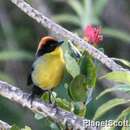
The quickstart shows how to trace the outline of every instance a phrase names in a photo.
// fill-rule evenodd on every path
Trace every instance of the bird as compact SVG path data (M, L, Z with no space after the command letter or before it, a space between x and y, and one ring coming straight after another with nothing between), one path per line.
M31 68L31 72L29 73L27 81L27 85L32 85L32 92L29 98L31 100L31 104L36 95L39 96L41 96L43 93L48 91L49 93L49 103L51 103L51 98L50 98L52 90L58 86L61 82L64 76L65 62L62 47L61 49L61 45L65 42L63 41L59 41L55 38L51 36L46 36L42 38L41 38L36 52L34 61Z

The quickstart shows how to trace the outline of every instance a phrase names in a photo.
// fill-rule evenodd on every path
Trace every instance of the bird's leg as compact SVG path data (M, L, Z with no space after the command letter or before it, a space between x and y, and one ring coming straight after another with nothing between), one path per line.
M32 93L31 94L28 98L28 99L30 102L32 106L32 103L36 95L40 97L41 97L41 96L45 91L41 89L35 85L33 85L32 89Z
M28 100L28 102L29 100L32 107L32 103L35 97L35 94L33 90L32 93L29 95Z

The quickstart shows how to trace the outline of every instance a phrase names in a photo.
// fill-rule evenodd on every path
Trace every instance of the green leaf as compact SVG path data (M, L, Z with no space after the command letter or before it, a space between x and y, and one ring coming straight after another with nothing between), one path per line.
M113 72L107 73L107 74L99 78L100 79L104 79L105 78L109 80L110 80L121 83L130 84L130 73L126 71L122 72L124 71L115 71Z
M1 51L0 54L0 60L32 60L33 59L32 54L29 53L25 51L13 51L8 50L4 51Z
M73 24L79 26L80 26L80 20L78 19L79 18L74 15L68 14L60 14L58 15L54 15L53 17L54 21L58 22L59 23L66 23Z
M56 97L57 96L56 92L52 91L50 97L50 99L49 98L49 91L48 91L44 93L43 94L41 97L42 100L47 103L50 101L48 100L51 100L52 103L55 103Z
M117 91L115 92L119 91L124 92L129 92L130 90L130 85L125 85L127 84L123 85L119 85L112 88L110 88L106 89L97 96L96 99L97 100L106 94L110 92Z
M86 79L84 75L79 75L75 77L69 85L69 88L68 89L70 97L75 101L85 101L87 97L87 84Z
M78 48L74 45L73 44L71 41L68 41L70 49L71 53L72 51L72 56L76 58L77 59L79 59L82 55Z
M84 117L85 117L86 113L86 104L85 106L82 102L78 102L74 104L76 105L75 106L74 113L79 116Z
M107 5L108 0L96 0L94 6L94 13L98 18L101 14L101 12L102 14L105 7L106 3Z
M103 35L105 35L115 38L119 39L128 43L130 43L130 34L127 33L123 31L117 29L107 28L103 28L102 31Z
M62 44L62 48L65 55L66 51L70 52L70 47L68 39L64 39L64 44Z
M81 4L78 0L68 0L66 1L69 5L77 14L77 15L81 17L83 13L83 8Z
M114 98L116 99L113 99L109 101L108 101L99 107L96 112L93 119L96 120L102 116L104 114L111 109L115 107L123 104L128 103L128 100L123 99L119 98Z
M85 53L81 59L80 64L80 68L81 74L85 75L86 77L87 83L89 87L95 87L96 81L96 67L94 63L93 64L93 59L92 58L89 54L85 52Z
M78 64L74 58L70 55L68 51L66 51L65 54L66 67L67 71L71 74L73 78L80 74L80 68Z
M87 93L87 99L85 104L87 105L93 98L93 92L94 88L88 88Z
M42 94L41 98L44 102L48 103L49 99L49 94L50 93L46 92Z
M121 114L117 117L116 121L122 120L123 118L128 116L130 113L130 107L129 107L125 109L121 112Z
M57 95L56 92L52 91L51 94L51 100L52 104L55 104Z
M13 126L9 129L12 130L20 130L20 128L14 124L15 125L11 125Z
M44 116L43 115L39 113L35 113L34 117L36 118L34 119L40 120L44 118Z
M59 129L56 123L51 123L50 128L51 126L51 130L59 130Z
M73 111L74 107L72 103L66 100L67 99L56 98L56 102L57 106L58 106L68 111Z
M26 127L21 129L22 130L30 130L32 129L28 126L24 126Z
M130 62L126 60L117 58L112 58L112 59L121 63L128 67L130 67Z

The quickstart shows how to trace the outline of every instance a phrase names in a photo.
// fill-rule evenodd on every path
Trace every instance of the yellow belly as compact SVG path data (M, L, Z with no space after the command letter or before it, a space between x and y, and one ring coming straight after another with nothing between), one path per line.
M35 85L36 85L44 90L49 90L53 88L54 88L59 85L63 77L64 69L64 65L65 67L63 57L48 55L46 55L38 59L34 65L34 71L32 73L32 79Z

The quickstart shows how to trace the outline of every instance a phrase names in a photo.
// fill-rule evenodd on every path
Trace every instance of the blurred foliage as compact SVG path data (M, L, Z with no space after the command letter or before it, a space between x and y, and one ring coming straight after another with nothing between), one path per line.
M105 113L114 107L116 107L116 106L128 103L130 101L128 101L124 99L116 98L111 100L107 102L106 102L98 108L95 114L93 119L96 120L99 118Z
M115 81L121 83L123 83L130 84L130 73L126 71L122 72L123 71L116 71L108 73L107 74L99 78L101 79L105 78L109 80Z
M113 92L117 92L129 94L130 92L129 72L125 71L127 72L122 72L116 71L118 72L114 71L116 72L112 72L105 74L107 75L100 77L102 78L100 79L105 78L109 80L113 80L111 81L117 82L117 85L112 87L113 88L110 88L106 89L99 94L96 98L98 101L101 97L102 99L107 94ZM104 103L97 109L93 119L96 120L102 116L104 116L102 115L108 112L106 111L110 111L113 108L123 104L129 104L130 100L123 97L121 98L115 98L111 99ZM129 123L130 110L129 106L127 107L120 113L119 114L115 120L115 121L119 122L117 121L128 121ZM129 63L124 60L118 60L124 63ZM109 128L107 129L114 130L115 128L115 126L111 127L113 128ZM128 129L128 126L126 126L125 129ZM122 130L124 129L124 126L122 126ZM121 83L123 84L120 84Z
M115 86L114 86L111 88L106 89L97 96L96 99L98 99L105 95L106 94L110 93L111 92L115 91L118 92L116 91L124 92L128 92L126 93L130 92L130 85L124 84L119 84Z
M5 51L1 51L0 54L0 61L4 61L13 60L32 60L33 58L32 54L28 53L30 52L22 51L14 51L16 50L12 51L14 50L8 50L10 51L7 50Z
M68 1L63 1L71 7L74 12L74 14L66 13L57 14L53 16L53 18L56 22L60 23L64 23L73 24L79 27L73 31L75 31L81 35L85 28L88 24L92 24L96 25L103 26L103 24L100 18L101 15L108 1L106 0L96 0L92 3L91 4L91 0L80 0L82 1L74 0L66 0ZM125 32L121 30L110 28L104 26L102 30L103 30L104 37L105 36L114 38L119 39L126 42L127 43L129 43L130 41L129 33Z
M11 84L14 84L15 83L14 79L11 78L8 74L1 72L0 73L0 80L5 81Z

